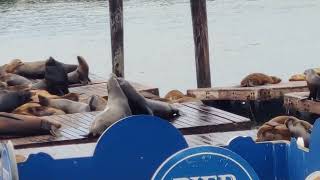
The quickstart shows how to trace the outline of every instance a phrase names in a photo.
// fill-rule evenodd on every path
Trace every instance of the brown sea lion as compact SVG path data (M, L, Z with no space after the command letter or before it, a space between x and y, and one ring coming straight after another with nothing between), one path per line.
M294 74L296 75L292 75L289 80L290 81L306 81L306 76L303 74Z
M173 90L171 91L170 91L166 94L164 98L168 100L168 102L173 103L181 103L192 102L196 102L202 104L202 101L190 96L188 96L177 90Z
M78 63L79 64L76 70L72 72L68 73L68 78L69 84L76 84L80 83L85 85L89 83L90 82L89 75L89 67L86 61L83 57L77 55Z
M290 141L291 137L290 131L289 130L285 125L286 120L287 120L291 117L289 116L279 116L277 117L276 117L267 122L260 127L257 133L257 142L265 141L284 140Z
M61 96L69 93L68 86L69 86L67 73L66 72L63 66L63 64L55 60L55 59L51 57L46 61L45 66L45 74L46 90L51 94L57 95Z
M43 116L60 115L66 114L64 111L54 108L42 106L38 103L32 102L28 103L27 103L15 109L12 113L16 114L25 115L36 116L40 117Z
M305 146L306 147L308 148L309 146L310 137L312 130L313 126L309 123L305 121L301 120L298 119L294 117L291 117L287 119L285 123L286 126L289 130L291 134L291 137L297 138L300 137L302 138Z
M43 90L33 90L29 91L32 93L32 102L39 102L39 100L38 96L40 95L49 99L68 99L74 101L79 101L79 95L75 93L69 93L65 95L61 96L53 95L48 92L49 91Z
M281 79L277 77L273 76L269 76L262 73L252 73L244 78L241 82L241 87L251 87L264 85L269 84L277 84L281 82Z
M76 102L71 100L65 99L49 99L40 95L38 96L40 105L45 106L51 107L62 110L68 114L78 113L85 112L90 112L90 107L88 104L80 102Z
M19 59L16 59L12 60L9 64L5 64L4 66L6 74L7 73L14 73L17 68L22 65L23 65L23 62Z
M14 73L23 76L27 78L38 79L42 79L45 77L46 61L41 61L27 62L23 62L20 60L13 60L8 64L9 70L6 71L12 73ZM67 64L61 63L66 73L68 73L76 70L78 66L76 65L71 64Z
M126 96L127 97L130 108L133 115L138 115L142 114L149 115L153 115L153 112L146 100L142 95L138 93L135 89L129 82L122 78L117 78L118 84L119 82L120 87Z
M54 135L56 130L60 128L61 124L52 120L42 119L38 117L32 116L19 115L7 113L0 113L0 134L3 135L22 136L29 135L33 135L46 134L50 133Z
M31 97L32 95L30 91L14 91L10 92L10 91L8 92L4 92L0 93L0 112L10 112L12 111L23 104L27 103L27 102L31 101Z
M7 85L8 86L26 85L29 85L33 83L28 79L22 76L15 74L10 73L6 73L0 76L0 81L5 82Z
M109 85L107 87L108 91L108 99L107 106L104 111L100 112L97 116L96 115L90 129L89 135L93 135L94 136L102 134L109 126L123 118L130 116L132 113L126 96L120 87L115 75L111 74L107 84Z
M91 111L102 111L106 108L107 102L107 100L97 95L92 95L88 101L88 103L90 107Z
M314 100L319 101L320 99L320 77L316 72L314 69L309 69L305 71L306 78L307 84L308 87L310 92L309 97L310 100Z

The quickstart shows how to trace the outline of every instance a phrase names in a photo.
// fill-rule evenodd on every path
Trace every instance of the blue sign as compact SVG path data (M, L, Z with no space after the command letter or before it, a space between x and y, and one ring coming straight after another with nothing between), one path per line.
M227 149L223 148L208 146L200 146L202 147L189 148L181 151L175 154L165 161L156 172L151 180L245 180L257 180L259 179L257 175L253 169L245 160L235 153Z

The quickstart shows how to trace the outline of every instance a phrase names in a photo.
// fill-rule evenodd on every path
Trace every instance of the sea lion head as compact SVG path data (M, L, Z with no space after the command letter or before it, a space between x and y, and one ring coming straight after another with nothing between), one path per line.
M92 95L90 99L89 98L89 103L88 103L90 107L91 111L100 111L104 110L107 104L107 100L106 100L103 98L96 95Z
M281 82L282 80L279 78L275 76L270 76L273 82L271 83L273 84L277 84Z
M23 60L17 59L12 60L9 64L6 65L5 69L7 73L14 73L17 68L24 64L22 61Z
M304 73L307 77L309 75L316 74L316 71L315 70L311 68L311 69L304 70L306 71Z
M285 123L286 127L288 128L290 132L292 137L299 138L299 137L303 138L303 140L306 148L307 147L309 146L309 141L310 135L312 131L313 126L309 123L305 121L301 120L298 119L294 117L290 117Z

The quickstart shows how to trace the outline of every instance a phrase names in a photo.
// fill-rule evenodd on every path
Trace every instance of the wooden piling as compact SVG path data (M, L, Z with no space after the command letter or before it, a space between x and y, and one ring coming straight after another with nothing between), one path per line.
M195 49L196 70L197 78L197 84L198 88L204 88L211 87L210 65L209 58L209 49L208 38L207 17L206 4L206 0L190 0L191 4L191 10L193 26L193 30Z
M109 4L110 24L111 40L112 60L112 71L119 77L124 77L124 57L123 36L123 0L109 0Z

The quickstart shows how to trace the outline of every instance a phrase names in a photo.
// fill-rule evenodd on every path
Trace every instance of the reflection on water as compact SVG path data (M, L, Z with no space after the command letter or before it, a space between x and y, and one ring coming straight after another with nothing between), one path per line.
M228 85L237 83L247 73L257 71L277 75L286 80L291 73L300 72L309 67L318 65L318 52L320 48L320 26L317 22L320 8L320 1L316 0L279 0L219 0L207 1L211 66L213 85ZM35 60L42 59L52 56L62 61L71 63L76 62L76 56L81 55L87 58L93 72L106 76L111 71L111 62L108 5L107 1L89 0L0 0L0 62L4 63L14 58L22 58L26 60ZM124 0L125 58L126 77L131 80L142 82L160 87L163 92L175 88L183 90L196 87L194 61L194 54L189 0Z

